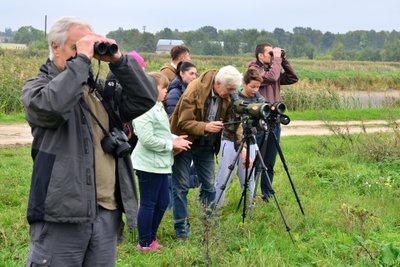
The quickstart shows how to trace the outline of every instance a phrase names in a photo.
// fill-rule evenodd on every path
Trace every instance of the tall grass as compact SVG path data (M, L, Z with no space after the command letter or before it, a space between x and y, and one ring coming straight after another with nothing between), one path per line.
M289 103L290 110L304 110L316 108L320 108L321 103L333 102L329 105L335 107L344 106L339 103L337 92L346 90L385 91L391 89L400 90L400 63L392 62L360 62L342 61L290 59L300 78L298 83L283 88L285 95L284 101ZM0 113L7 114L22 112L22 106L19 100L20 92L22 86L26 80L37 75L40 65L44 63L48 55L47 51L28 50L22 51L4 50L0 55ZM248 63L254 59L249 56L197 56L193 55L192 60L200 73L210 69L217 69L225 65L235 65L242 73L246 70ZM158 71L163 64L170 62L169 55L162 55L147 53L141 53L147 64L147 71ZM101 63L100 77L105 78L109 69L106 63ZM98 69L97 62L93 61L93 68L96 73ZM354 105L353 102L347 105Z
M400 195L400 162L398 154L376 160L369 157L367 150L360 152L356 147L369 147L371 142L382 143L382 147L374 149L371 153L378 151L390 151L393 144L385 134L369 134L361 133L360 137L352 136L353 141L342 146L344 139L340 136L327 136L283 137L281 143L288 167L305 211L305 216L302 216L281 163L277 159L276 172L274 184L276 195L295 241L294 246L291 242L279 213L273 202L263 203L258 197L253 211L248 213L244 224L242 220L242 210L236 211L241 192L236 177L227 190L224 206L220 209L217 216L209 220L206 228L202 210L198 202L198 188L189 192L189 212L192 225L192 236L185 242L175 240L174 235L172 212L167 211L160 228L158 239L166 248L162 253L142 254L135 249L135 236L126 232L124 241L118 245L117 266L319 266L399 266L400 240L398 202ZM29 147L0 149L0 260L4 266L23 266L27 254L29 237L25 214L30 182L31 164ZM207 254L206 243L210 247ZM204 240L207 232L208 239Z

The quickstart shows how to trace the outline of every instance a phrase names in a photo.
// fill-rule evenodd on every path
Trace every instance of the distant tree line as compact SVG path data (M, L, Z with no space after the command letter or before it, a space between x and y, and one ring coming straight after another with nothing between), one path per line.
M154 34L147 32L142 32L137 29L127 29L119 28L108 33L107 37L115 39L124 50L136 50L140 52L155 52L158 39L180 39L190 48L192 54L203 55L228 55L253 54L257 43L267 42L285 49L290 57L314 59L318 58L340 60L389 61L400 61L400 31L367 31L363 30L346 32L345 34L324 32L307 27L295 27L292 32L277 28L272 32L254 29L218 30L212 26L204 26L196 30L183 32L166 28ZM30 26L26 26L13 33L9 28L4 32L0 32L0 36L8 42L23 43L35 48L41 48L48 47L44 39L44 32Z

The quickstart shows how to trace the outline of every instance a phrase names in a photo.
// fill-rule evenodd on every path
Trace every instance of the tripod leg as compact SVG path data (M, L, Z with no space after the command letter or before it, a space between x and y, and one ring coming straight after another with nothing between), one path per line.
M242 141L235 155L233 162L228 166L229 171L222 185L219 187L220 191L217 195L216 198L216 202L215 200L216 206L215 204L213 210L213 214L217 206L221 204L220 202L226 188L230 181L230 179L237 163L242 150L244 145L245 140L242 140ZM219 179L218 175L217 174L217 179Z
M248 176L250 175L249 171L250 163L250 148L251 142L252 140L250 135L250 137L246 137L246 143L247 147L246 151L245 168L245 178L242 195L239 204L238 208L239 207L242 200L243 200L243 205L242 220L243 224L246 216L246 205L248 184Z
M247 129L245 136L247 148L246 155L244 170L243 170L242 166L238 166L239 172L239 176L242 187L242 194L237 208L238 210L240 206L243 199L243 203L244 201L243 207L243 211L242 215L243 219L243 223L246 216L247 210L247 206L249 206L252 212L252 205L255 192L254 172L255 168L255 160L257 159L257 155L255 155L255 150L258 149L257 143L255 138L254 131ZM254 161L251 170L250 168L250 161Z
M271 130L274 141L275 144L282 163L284 167L286 173L290 182L291 186L296 198L298 204L302 214L305 215L304 212L303 208L301 204L300 199L295 188L294 184L289 172L285 159L276 134L272 131Z
M267 172L267 168L263 160L260 160L260 161L262 168L262 172L263 170L266 176L267 180L267 181L272 190L272 195L275 201L275 203L279 211L283 221L286 229L293 243L294 243L294 240L291 234L289 225L288 224L281 208L277 198L274 190L273 190L271 182ZM257 155L262 159L262 156L258 148L256 148Z
M241 199L241 200L244 199L245 193L245 189L247 193L246 198L246 202L247 206L250 206L254 197L255 185L254 179L255 161L255 153L254 146L250 144L250 150L249 148L250 153L249 158L250 158L250 162L253 162L252 167L247 169L243 167L243 163L241 159L239 159L238 166L238 174L242 192ZM238 207L238 209L241 203L241 201L240 200Z

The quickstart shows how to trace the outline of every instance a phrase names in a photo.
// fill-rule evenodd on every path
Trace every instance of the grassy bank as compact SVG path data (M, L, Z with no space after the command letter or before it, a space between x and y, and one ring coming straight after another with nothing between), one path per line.
M167 212L160 228L158 240L167 247L163 253L143 254L137 252L132 241L133 235L126 233L125 239L118 247L118 255L117 266L214 266L374 266L381 264L384 266L399 265L400 239L400 214L398 210L398 200L400 196L400 179L399 134L397 130L396 135L356 135L344 137L326 136L284 137L281 143L291 175L305 211L305 216L301 215L299 208L282 165L278 159L274 185L277 197L295 240L293 246L276 206L272 202L264 203L258 200L252 213L247 215L245 223L242 223L242 210L235 211L241 194L236 177L227 191L226 200L217 217L208 221L208 226L203 222L202 210L197 201L198 190L192 190L189 195L189 204L192 227L192 236L185 242L174 240L172 212ZM29 146L20 148L0 149L0 231L0 260L4 266L23 266L27 254L29 238L25 215L30 183L31 164ZM369 153L375 153L395 146L394 154L383 153L382 158L376 159L368 157ZM371 152L362 149L373 142L384 145ZM397 136L397 145L391 141L393 136Z
M338 121L361 120L385 120L400 119L400 107L395 107L393 108L377 108L363 109L341 110L319 110L297 111L288 111L287 114L292 120L315 120Z

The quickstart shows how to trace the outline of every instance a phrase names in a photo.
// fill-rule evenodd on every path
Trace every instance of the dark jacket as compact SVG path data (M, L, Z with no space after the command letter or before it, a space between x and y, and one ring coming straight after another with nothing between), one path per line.
M207 112L205 108L206 101L209 96L214 85L214 80L218 70L210 70L205 72L198 78L191 82L179 100L173 113L170 119L172 133L178 135L188 135L188 140L193 141L196 137L204 136L208 134L205 130L206 123L205 118ZM231 112L231 101L229 97L222 99L220 109L220 117L225 122L229 121L233 114ZM214 152L218 154L220 146L221 132L219 132L213 146ZM237 129L238 143L241 141L243 132L241 126Z
M27 81L23 87L21 97L26 113L26 118L32 129L33 140L32 147L33 169L27 215L28 222L45 221L70 223L93 222L97 214L96 185L93 135L88 121L89 113L82 105L83 93L82 87L86 85L90 71L90 61L85 55L80 55L67 62L64 70L60 72L51 60L41 66L39 75ZM117 77L121 85L117 85L114 98L110 101L124 122L130 120L144 113L155 104L157 96L156 86L147 77L136 61L124 56L114 64L109 64L110 68ZM131 231L136 224L138 204L131 164L129 156L124 158L116 158L116 196L118 207L126 213L128 226ZM104 89L104 82L100 80L99 85Z
M254 68L259 72L263 79L259 91L263 97L267 99L267 101L272 102L281 102L282 100L280 90L280 85L288 85L296 83L299 80L294 70L290 64L286 59L278 58L273 58L271 65L264 65L258 61L254 61L249 64L249 68ZM282 67L285 72L281 73L281 67Z
M174 79L171 83L168 88L166 99L166 103L167 111L168 116L171 116L176 106L176 105L180 98L183 93L186 89L187 84L185 83L177 76Z

